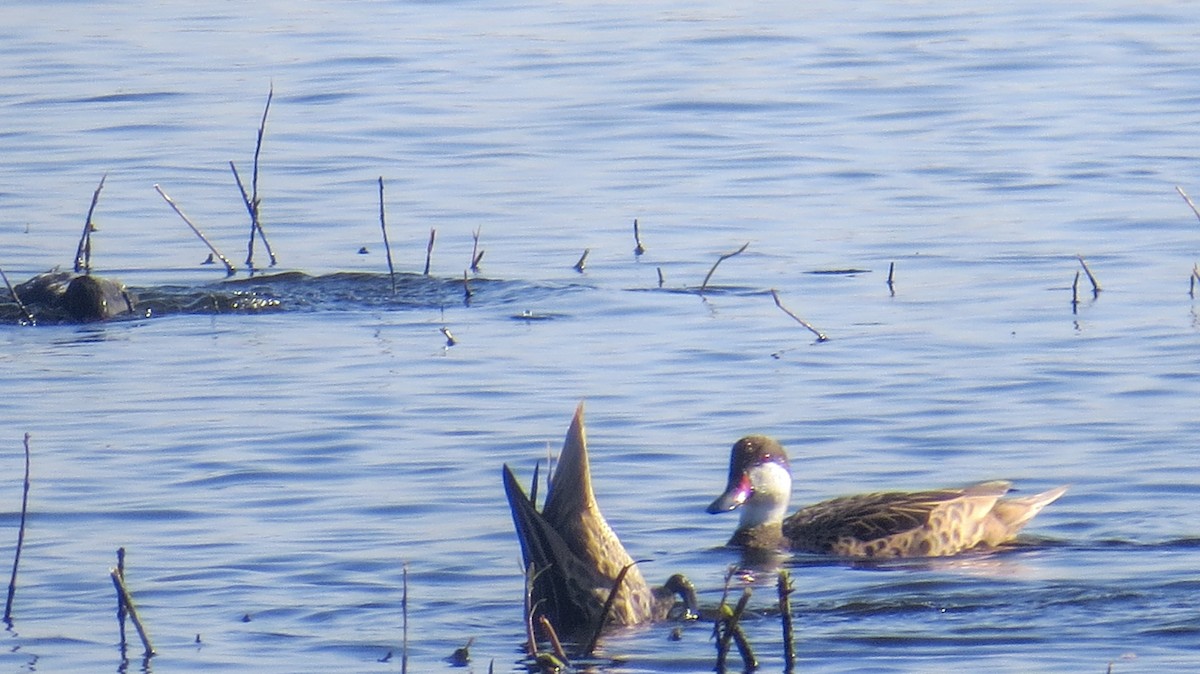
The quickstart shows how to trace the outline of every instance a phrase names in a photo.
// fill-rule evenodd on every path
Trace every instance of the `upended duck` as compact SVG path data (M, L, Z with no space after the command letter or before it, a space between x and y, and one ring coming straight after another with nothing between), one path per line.
M709 514L741 509L740 523L728 545L755 550L783 549L856 558L944 557L969 550L994 548L1011 541L1023 527L1046 506L1065 494L1066 485L1030 496L1005 498L1012 485L1005 481L981 482L967 487L915 492L882 492L841 497L808 506L785 518L791 492L792 480L786 451L776 440L755 434L738 440L732 448L728 481L725 492L708 507Z
M608 625L628 626L666 619L673 608L677 594L682 598L687 616L696 608L696 598L691 583L681 575L673 575L663 587L651 587L601 513L593 493L581 403L576 409L541 512L526 494L507 465L503 469L504 484L526 568L532 574L531 603L534 613L546 617L559 635L569 639L585 638L596 630L602 620ZM622 573L620 584L606 613L605 604Z

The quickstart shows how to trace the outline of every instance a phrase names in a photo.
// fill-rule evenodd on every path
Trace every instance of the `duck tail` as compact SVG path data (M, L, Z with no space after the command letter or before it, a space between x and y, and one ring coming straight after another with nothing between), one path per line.
M1068 489L1067 484L1059 487L1029 496L1003 498L997 501L991 512L992 517L1004 532L1003 541L1011 538L1017 534L1021 528L1037 515L1046 506L1060 498Z

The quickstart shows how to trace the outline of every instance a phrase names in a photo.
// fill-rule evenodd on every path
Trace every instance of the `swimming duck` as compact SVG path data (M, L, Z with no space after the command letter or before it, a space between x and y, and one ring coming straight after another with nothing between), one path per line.
M1066 493L1066 485L1025 497L1003 498L1012 485L1005 481L982 482L965 487L916 492L884 492L840 497L803 508L785 519L792 483L787 454L777 440L754 434L737 441L732 448L727 490L706 509L713 514L741 508L741 520L728 545L750 549L782 549L863 558L931 557L952 555L976 548L993 548L1013 539L1020 529L1046 506Z
M585 636L594 632L603 618L607 624L632 625L665 619L675 604L676 595L682 596L688 616L696 608L696 598L691 583L681 575L673 575L663 587L652 588L600 512L592 489L582 403L576 409L541 512L526 494L507 465L503 467L504 485L526 566L533 575L531 604L535 612L546 616L559 635L569 638ZM606 614L604 605L622 573L623 577Z

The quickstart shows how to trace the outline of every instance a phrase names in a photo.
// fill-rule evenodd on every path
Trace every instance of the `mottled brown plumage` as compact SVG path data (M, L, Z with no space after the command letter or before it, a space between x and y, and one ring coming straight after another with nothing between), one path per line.
M764 436L749 436L737 441L732 450L727 491L709 506L710 514L743 507L741 523L728 544L751 549L782 549L867 558L946 556L977 548L993 548L1011 540L1029 520L1066 491L1065 486L1027 497L1003 498L1012 488L1008 481L983 482L959 489L942 489L918 492L880 492L836 498L801 509L785 519L792 482L785 449L774 440Z
M626 573L605 618L607 624L632 625L666 618L674 604L676 593L683 596L688 610L695 609L695 598L689 582L680 575L673 576L663 588L651 588L599 510L592 487L583 418L583 407L580 403L571 424L541 512L523 490L508 466L504 466L503 475L506 492L526 566L534 573L532 596L535 612L545 615L561 636L588 636L598 625L604 612L604 605L621 572Z

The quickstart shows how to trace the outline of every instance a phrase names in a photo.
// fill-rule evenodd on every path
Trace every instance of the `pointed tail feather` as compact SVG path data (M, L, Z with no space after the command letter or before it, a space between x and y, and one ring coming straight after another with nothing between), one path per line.
M556 527L561 529L569 516L597 508L591 480L584 421L584 406L582 401L577 407L568 431L547 492L543 513L546 519Z
M991 514L1006 533L1004 540L1014 536L1034 517L1046 506L1058 499L1067 491L1068 486L1064 485L1041 493L1029 496L1002 498L994 506ZM997 541L992 544L997 544L1003 541Z

